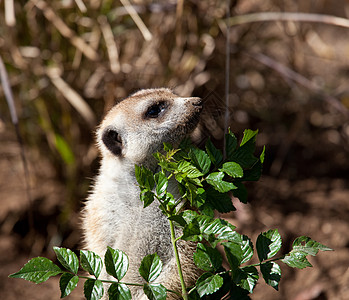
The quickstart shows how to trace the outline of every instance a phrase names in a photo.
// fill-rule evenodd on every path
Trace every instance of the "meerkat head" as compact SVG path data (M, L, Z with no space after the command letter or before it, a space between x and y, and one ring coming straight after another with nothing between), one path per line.
M103 157L110 157L122 159L126 159L133 164L143 164L152 158L152 154L162 148L165 141L176 146L185 136L193 131L197 125L202 107L202 102L200 98L192 97L179 97L170 90L165 88L160 89L154 89L142 90L130 96L113 107L106 116L102 122L97 132L97 141Z

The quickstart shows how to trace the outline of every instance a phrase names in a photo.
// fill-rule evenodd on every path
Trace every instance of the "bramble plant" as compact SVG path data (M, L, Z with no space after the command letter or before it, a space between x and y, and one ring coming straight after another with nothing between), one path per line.
M79 279L85 279L84 292L86 299L100 299L104 293L103 283L111 283L108 292L109 299L131 299L130 286L141 286L149 299L164 300L168 293L175 293L184 299L198 299L210 294L215 299L232 296L241 299L250 299L248 295L253 291L261 274L266 283L278 291L281 275L281 270L277 260L298 269L312 266L306 257L310 255L315 256L319 250L324 251L333 250L307 237L303 236L296 238L289 253L276 257L282 245L281 237L276 228L262 233L258 236L255 246L259 262L255 264L248 264L254 253L253 243L248 237L235 231L235 226L222 219L214 217L214 210L224 213L236 210L231 201L231 194L243 203L247 203L247 192L243 182L260 180L264 158L264 149L259 157L254 156L257 131L245 130L242 140L239 145L235 136L229 131L226 135L226 157L208 140L205 151L199 149L190 144L188 140L183 141L178 149L174 149L171 145L164 143L164 151L153 154L160 168L160 172L154 173L143 166L135 166L135 174L141 191L140 198L145 208L155 201L159 202L159 207L169 220L171 238L182 288L181 294L155 282L162 270L162 262L156 253L145 256L140 265L139 272L146 284L130 283L122 281L128 269L128 258L126 253L108 247L104 259L105 270L116 280L105 280L99 278L103 265L102 259L92 251L80 251L80 266L93 277L78 275L79 261L75 253L65 248L53 247L58 260L66 270L63 270L47 258L39 257L31 259L21 270L8 276L12 278L22 278L39 284L52 276L61 274L60 281L61 298L69 295L76 287ZM184 281L176 244L179 239L198 243L193 259L197 267L203 270L203 274L198 278L194 287L187 287ZM176 180L181 195L177 198L167 191L169 180ZM227 271L223 266L223 256L217 249L218 244L222 244L229 267ZM181 229L181 235L176 237L175 226Z

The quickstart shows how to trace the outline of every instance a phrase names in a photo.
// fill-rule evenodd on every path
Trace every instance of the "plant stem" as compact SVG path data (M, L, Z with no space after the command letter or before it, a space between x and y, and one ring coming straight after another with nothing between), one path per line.
M178 251L176 243L176 239L174 226L173 221L169 220L170 224L171 236L171 240L173 247L174 252L176 260L177 267L182 289L182 296L184 300L188 300L188 294L186 288L180 262L179 257Z

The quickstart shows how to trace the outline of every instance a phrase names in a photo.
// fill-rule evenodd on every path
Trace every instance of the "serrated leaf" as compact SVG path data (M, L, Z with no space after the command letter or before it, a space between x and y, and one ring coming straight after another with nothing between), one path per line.
M240 147L247 143L247 142L252 140L254 142L256 141L256 137L258 133L258 130L252 131L254 130L249 129L245 129L243 134L243 138L240 144Z
M75 275L68 273L63 273L61 277L60 276L60 280L59 284L61 293L61 298L63 298L69 295L76 287L78 283L79 279L79 277Z
M185 173L188 178L196 178L203 175L203 173L199 171L196 167L189 162L184 160L183 160L179 162L177 168L178 166L178 171Z
M56 254L57 258L62 265L68 270L75 274L77 274L79 266L79 262L78 258L74 252L69 249L57 247L53 247L53 249Z
M195 148L194 148L189 152L189 156L194 165L204 174L205 174L210 170L211 162L211 161L208 155L203 151L199 149Z
M231 197L226 193L221 193L215 189L213 188L208 188L206 191L206 204L210 206L213 209L215 209L221 213L225 213L229 212L237 210L236 209L233 205L233 203Z
M292 253L291 251L291 253L287 255L282 259L280 260L289 266L295 268L302 269L308 267L313 267L307 259L305 255L298 252L297 252Z
M260 261L262 262L263 260L271 258L280 250L282 242L281 237L277 229L274 229L260 234L257 239L256 244L257 253Z
M246 235L242 235L242 240L240 245L242 250L243 256L241 263L241 264L245 263L251 259L253 255L253 245L251 241Z
M162 270L162 263L158 255L156 253L154 254L148 255L144 257L141 263L139 270L140 275L147 281L145 282L151 282L155 280L160 274Z
M318 252L319 250L324 251L332 251L332 249L320 243L315 241L310 238L305 236L301 236L301 237L296 238L294 242L293 243L293 248L292 252L296 251L301 253L305 255L310 255L315 256Z
M222 245L224 246L224 250L230 266L233 270L240 266L244 255L241 247L239 244L232 242L223 242Z
M240 182L235 182L234 184L236 185L237 189L233 190L232 192L234 196L235 197L239 199L240 201L241 202L245 204L248 202L247 199L247 190L245 186Z
M278 290L280 279L281 281L281 269L279 265L277 263L273 262L268 262L261 264L260 267L261 272L266 283L271 286L276 290Z
M128 269L129 263L128 257L127 256L123 251L119 250L112 249L112 248L108 246L107 249L105 256L105 265L107 273L109 274L120 281L125 275Z
M229 132L225 135L226 141L226 151L227 159L231 160L232 157L235 150L236 150L237 144L237 140L235 136L230 130L230 127L228 131Z
M242 179L240 180L245 181L257 181L260 179L262 172L262 164L260 160L258 160L251 168L244 171L244 175Z
M91 279L87 279L84 284L84 294L87 300L98 300L102 298L104 292L103 283L99 280Z
M80 250L80 259L81 265L85 271L86 271L91 275L96 276L94 277L98 278L101 272L102 268L103 265L102 260L97 254L91 251L85 250Z
M247 169L251 168L252 166L256 164L259 159L254 156L255 148L256 136L258 132L259 131L245 130L244 135L239 147L233 154L231 160L238 163L240 165L244 168Z
M140 199L143 203L143 208L145 208L152 204L155 199L154 197L154 193L151 191L145 189L141 191L140 195Z
M233 272L233 281L239 286L248 291L252 293L255 286L256 285L259 278L258 271L254 266L249 266L238 269L234 269Z
M135 165L135 173L136 179L140 187L148 190L152 190L154 187L155 183L152 171L143 166L139 166Z
M163 285L159 284L154 284L154 283L152 284L146 284L143 286L143 290L146 295L147 295L148 299L153 300L165 300L167 295L167 291L165 287Z
M186 224L183 229L183 234L181 238L182 239L188 241L192 241L197 242L195 241L200 241L203 239L200 237L201 233L200 226L197 220L195 219Z
M229 182L223 181L224 173L222 172L216 172L209 174L206 178L206 182L213 186L216 190L222 193L225 193L229 191L237 188L233 183Z
M196 251L193 256L194 260L195 263L197 267L205 271L208 271L213 272L219 269L222 265L222 257L219 251L218 250L207 245L201 244L203 243L198 243L197 246Z
M186 224L187 226L187 224L184 218L180 215L172 215L174 216L170 216L168 219L172 221L177 222L180 226L184 227Z
M221 276L210 273L205 273L201 276L200 276L196 283L196 289L200 296L201 298L205 295L213 294L215 292L223 285L223 279Z
M114 283L109 287L108 292L109 300L128 300L132 299L131 293L129 289L125 284L118 283Z
M61 269L50 260L46 258L42 257L37 257L32 259L26 264L17 272L8 276L11 278L20 278L36 283L36 284L44 282L50 278L50 277L55 276L63 272Z
M157 195L161 195L166 192L168 185L168 180L166 176L161 172L154 174L154 178L156 183L156 191Z
M216 166L220 166L221 162L222 162L223 158L222 152L215 147L211 141L212 140L208 140L206 143L206 151L212 163Z
M240 165L235 162L227 162L225 163L224 163L221 169L219 169L220 171L225 173L230 176L234 178L239 178L243 177L243 170Z

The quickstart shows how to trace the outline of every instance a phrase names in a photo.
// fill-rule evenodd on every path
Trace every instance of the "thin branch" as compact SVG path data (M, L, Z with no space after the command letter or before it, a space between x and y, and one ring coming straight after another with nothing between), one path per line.
M81 51L85 56L94 61L98 60L99 56L97 52L88 44L80 37L76 35L74 31L69 28L64 22L55 12L52 8L47 5L47 3L41 0L31 0L32 3L38 8L43 11L43 13L47 20L49 20L61 34L63 36L69 39L70 43Z
M313 82L307 78L284 65L269 57L263 54L259 53L244 53L248 56L267 66L281 74L285 78L297 83L310 90L323 96L324 100L338 111L349 118L349 111L339 100L332 96L324 93L323 88L314 82Z
M59 76L58 70L51 68L47 68L46 71L47 76L48 76L53 84L63 95L69 102L81 115L92 128L95 126L96 122L95 115L91 109L82 97Z
M142 20L139 16L137 12L128 0L120 0L120 1L137 26L141 32L143 36L146 41L150 41L152 39L152 35Z
M5 0L4 3L5 17L5 21L8 26L12 27L16 25L15 11L14 8L14 0Z
M108 22L106 17L104 16L99 16L98 19L99 25L100 23L102 33L105 41L109 58L110 65L111 71L115 74L119 73L121 69L119 61L119 55L117 47L115 42L113 33L109 23Z
M242 24L258 22L283 21L306 22L310 22L321 23L338 26L342 27L349 28L349 19L334 16L330 15L320 14L300 13L284 12L262 12L260 13L255 13L243 15L235 16L227 19L226 21L229 26L241 25Z

